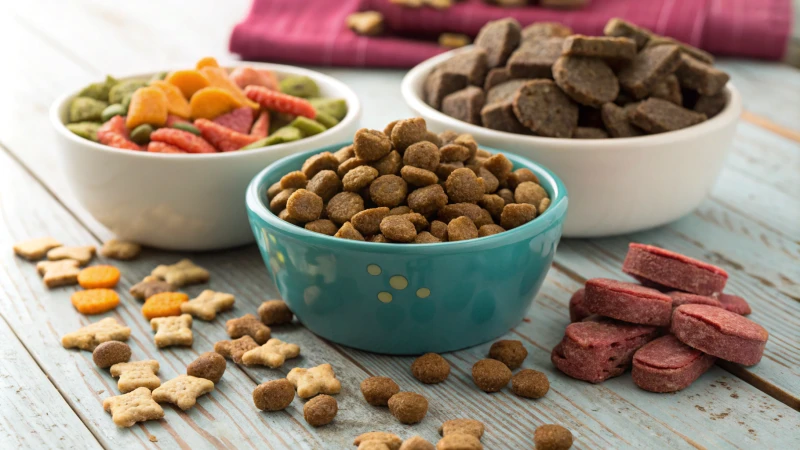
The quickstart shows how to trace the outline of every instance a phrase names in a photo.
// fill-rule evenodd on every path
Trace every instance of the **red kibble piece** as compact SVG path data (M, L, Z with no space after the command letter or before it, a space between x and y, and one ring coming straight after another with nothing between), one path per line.
M104 123L98 130L97 134L99 139L103 139L103 136L112 133L121 135L128 140L129 136L129 132L125 124L126 122L126 116L115 116Z
M245 106L237 108L230 112L217 117L212 121L215 123L224 126L230 129L243 134L249 134L254 119L253 115L253 111L250 107Z
M217 149L222 152L235 151L258 140L256 137L246 134L240 133L206 119L197 119L194 123L195 127L199 129L203 137Z
M267 137L269 132L270 123L270 119L269 112L265 111L262 111L253 125L250 132L250 135L259 139Z
M246 96L250 99L258 103L263 107L269 110L294 115L304 116L313 119L316 117L316 110L307 100L278 92L264 87L251 85L246 87L244 91Z
M178 123L191 124L191 122L179 116L170 114L167 116L167 120L165 124L165 127L169 128L173 127L173 125Z
M569 302L569 306L570 322L579 322L592 314L586 307L584 303L585 295L585 288L581 288L573 294Z
M128 139L117 133L105 133L102 139L98 137L100 143L113 147L122 149L135 150L139 151L143 148Z
M672 298L656 290L632 283L628 283L604 278L595 278L586 281L584 305L590 312L631 323L659 326L669 326L672 312Z
M652 341L641 348L634 354L632 376L634 383L642 389L653 392L674 392L688 387L714 364L716 358L682 343L672 335L667 335Z
M179 154L182 153L186 153L179 148L170 144L162 142L155 141L151 141L147 147L147 151L155 153L175 153Z
M623 272L633 276L641 281L653 283L674 289L701 295L710 295L722 292L728 277L726 271L716 266L667 250L658 247L636 243L631 243L623 265Z
M178 129L170 128L161 128L152 132L150 137L151 141L163 142L174 146L185 152L192 153L216 153L214 147L202 138L189 132Z
M672 307L675 308L684 304L702 304L719 307L723 307L720 301L712 297L704 296L677 291L673 291L666 294L672 298Z

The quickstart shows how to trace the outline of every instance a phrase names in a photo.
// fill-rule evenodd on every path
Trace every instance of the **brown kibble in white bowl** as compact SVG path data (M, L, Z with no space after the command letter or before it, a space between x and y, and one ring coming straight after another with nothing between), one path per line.
M389 399L388 404L391 413L403 424L413 424L421 422L427 413L428 407L428 402L422 395L411 392L401 392L394 395Z
M323 201L321 197L305 189L298 189L288 198L286 209L291 218L303 223L318 220L323 210Z
M474 222L464 215L455 219L451 220L447 227L449 242L479 238L478 230Z
M506 365L499 361L492 359L484 359L475 363L472 368L472 377L477 387L485 392L497 392L506 386L512 377L512 372Z
M428 353L419 357L412 363L411 367L412 375L420 381L426 384L434 384L442 382L447 379L450 373L450 364L441 355L434 353Z
M523 369L512 377L512 391L517 395L521 397L537 399L543 397L549 390L550 385L547 377L544 373L530 369Z
M534 433L534 441L536 450L567 450L573 445L573 437L571 432L563 426L551 424L538 426Z
M374 376L368 378L361 382L360 387L362 393L368 404L375 406L387 406L389 399L400 391L399 385L388 377L382 377Z

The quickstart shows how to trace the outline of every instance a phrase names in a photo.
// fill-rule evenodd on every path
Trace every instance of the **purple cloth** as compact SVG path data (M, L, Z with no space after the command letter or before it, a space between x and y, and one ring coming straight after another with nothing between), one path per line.
M485 4L480 0L468 0L443 11L430 8L409 9L391 3L387 0L254 0L248 16L233 29L229 49L244 59L314 65L373 67L410 67L443 51L434 40L443 31L463 33L474 36L487 21L510 16L515 17L524 25L540 21L556 21L571 26L576 32L589 35L600 35L608 18L619 17L663 35L667 35L716 54L767 59L782 59L787 46L791 28L792 0L594 0L581 10L565 11L538 7L502 8ZM367 10L379 11L384 15L386 33L379 37L358 36L346 28L345 19L350 13Z

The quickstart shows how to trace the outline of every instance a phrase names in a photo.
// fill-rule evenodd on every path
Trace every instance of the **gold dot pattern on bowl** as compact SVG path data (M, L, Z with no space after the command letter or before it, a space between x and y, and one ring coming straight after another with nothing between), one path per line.
M403 290L408 286L408 282L406 278L401 275L395 275L390 278L389 283L392 288L399 290Z
M375 276L381 275L382 271L382 269L377 265L375 264L371 264L367 266L367 271L370 275Z
M430 289L426 288L421 288L416 291L416 293L417 297L422 298L426 298L430 296Z
M378 298L381 302L386 303L390 303L392 300L392 294L386 291L378 293Z

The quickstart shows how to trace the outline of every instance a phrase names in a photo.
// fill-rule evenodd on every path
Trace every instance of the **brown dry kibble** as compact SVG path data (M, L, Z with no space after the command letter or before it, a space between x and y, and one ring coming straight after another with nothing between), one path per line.
M506 230L500 226L495 224L488 224L480 227L478 231L478 236L481 237L490 236L496 234L502 233Z
M461 162L455 162L451 163L441 163L437 166L436 173L440 179L446 180L449 175L454 171L460 168L465 168L464 164Z
M470 219L474 223L477 228L487 224L492 224L493 220L489 212L477 205L470 203L456 203L446 205L439 210L437 217L440 220L448 224L452 220L461 216L464 216Z
M477 228L472 220L465 216L462 216L450 221L448 225L448 238L450 242L473 239L479 237Z
M439 240L443 242L448 240L447 229L447 224L443 222L438 220L433 220L430 225L430 233Z
M354 215L351 219L351 223L355 229L359 231L363 235L374 235L379 233L381 222L385 217L389 215L389 208L385 207L378 207L364 210Z
M411 367L412 375L420 381L426 384L434 384L442 382L447 379L450 373L450 364L441 355L434 353L428 353L419 357L412 363Z
M355 155L352 144L344 147L333 153L339 163L340 164L349 159L354 157Z
M338 231L338 227L331 221L327 219L319 219L305 224L304 228L310 231L331 236L332 236Z
M549 390L550 385L547 377L544 373L530 369L523 369L511 378L512 390L517 396L536 399L543 397Z
M422 141L426 138L427 134L426 122L423 118L419 117L398 121L392 129L391 139L392 143L397 150L402 153L410 146L415 143Z
M563 426L551 424L538 426L534 433L534 441L536 450L567 450L573 445L573 437L571 432Z
M502 154L498 153L491 156L484 161L483 166L485 168L490 172L498 179L500 183L504 183L513 169L513 164Z
M509 203L514 203L514 197L513 192L509 189L505 188L497 191L497 195L501 197L504 201L506 205L511 204Z
M360 195L352 192L341 192L332 197L328 203L326 209L327 214L329 219L335 223L341 225L350 220L355 214L364 210L364 201Z
M329 395L321 394L304 403L303 411L304 417L307 423L315 427L323 426L332 422L338 412L338 404L335 398Z
M500 183L496 176L489 171L489 170L482 166L482 160L476 158L476 162L478 165L476 175L483 180L484 186L484 193L489 194L493 193L500 187Z
M448 197L452 203L477 203L483 197L485 188L482 181L478 178L472 170L465 168L454 170L448 177L446 183L446 189Z
M484 426L482 422L472 419L451 419L442 424L439 429L439 434L444 437L451 435L462 434L472 436L480 440L484 433Z
M512 377L512 372L506 365L499 361L492 359L484 359L475 363L472 368L472 374L473 380L477 387L485 392L497 392L506 386Z
M439 137L435 132L429 130L426 132L426 136L424 140L432 143L437 146L437 148L441 147L442 145L441 139Z
M238 339L221 341L214 344L214 351L224 357L232 359L235 363L239 364L242 363L242 355L248 351L259 347L259 344L251 337L248 335Z
M478 205L488 211L495 220L499 220L503 209L506 204L504 199L498 195L494 194L484 194L482 198L478 203Z
M405 165L400 172L401 176L409 185L421 187L437 184L439 180L438 176L434 172L409 165Z
M465 434L453 434L444 437L437 443L436 450L482 450L483 447L479 439L473 436Z
M298 189L288 199L286 207L289 217L302 223L317 220L320 216L323 210L323 199L316 194L305 189Z
M387 406L389 399L400 391L399 385L388 377L382 377L374 376L368 378L361 382L360 387L362 393L368 404L375 406Z
M261 322L268 326L277 325L281 325L291 323L294 315L284 300L269 300L262 303L257 310Z
M280 181L274 183L268 188L267 193L267 197L268 201L271 201L282 189L280 183Z
M438 211L447 204L448 198L440 184L433 184L432 185L420 188L415 190L409 194L407 199L409 207L414 211L427 216Z
M293 188L281 190L270 202L270 210L277 214L281 211L285 209L287 202L289 198L297 189Z
M342 179L343 187L345 191L353 192L357 192L368 186L374 180L378 177L379 173L377 169L369 166L359 166L349 171Z
M509 369L513 370L520 367L528 354L527 351L520 341L516 340L500 340L492 344L489 353L489 358L497 360L505 364Z
M537 212L537 207L526 203L520 204L513 203L505 206L501 215L500 225L507 230L515 228L533 220L536 216Z
M440 143L439 147L452 143L459 135L458 133L452 130L447 130L440 133L437 137L440 139Z
M337 175L341 178L345 176L349 171L355 168L360 166L367 165L369 162L356 157L352 157L340 164L337 170Z
M409 206L403 205L402 206L398 206L390 209L388 216L389 215L400 215L407 214L413 212Z
M401 392L394 395L389 399L388 404L390 411L394 417L404 424L416 424L423 420L428 411L428 401L420 394L409 392Z
M425 217L425 216L415 212L411 212L400 216L409 220L415 227L418 233L428 228L429 227L429 223Z
M293 384L285 379L279 379L265 382L257 386L253 392L253 400L256 407L261 410L266 411L277 411L282 410L289 406L294 398L295 394L295 389Z
M359 35L372 36L381 34L383 30L383 25L384 19L382 13L375 11L364 11L362 12L356 12L347 16L346 21L347 27Z
M514 198L516 203L526 203L537 206L541 203L542 199L547 198L548 195L544 188L538 184L531 181L527 181L519 184L514 192Z
M295 219L290 216L288 210L284 209L278 215L279 219L286 221L295 225L302 225L303 222Z
M363 128L356 132L353 145L354 151L357 158L366 161L375 161L379 160L388 154L392 149L392 144L388 137L380 131Z
M540 215L546 211L549 207L552 201L548 198L543 198L540 203L537 207L537 214Z
M336 171L340 163L335 155L329 152L323 152L309 157L303 164L301 170L309 180L311 179L321 171L326 170Z
M434 172L440 161L440 149L433 143L426 141L422 141L413 144L408 147L403 155L403 163L407 166L413 166L421 169L425 169Z
M507 182L508 186L512 191L515 190L520 183L528 181L533 182L539 185L539 179L530 169L524 168L519 169L515 170L508 175Z
M441 154L440 158L441 162L463 162L469 159L470 153L469 149L467 147L453 143L443 146L440 150L439 148Z
M377 178L370 184L369 189L370 198L378 206L394 207L400 205L405 201L407 194L407 182L397 175L384 175Z
M334 235L334 237L344 239L363 241L365 240L362 234L356 230L350 222L345 222L340 228Z
M224 357L218 353L214 352L205 352L187 366L186 373L191 376L207 379L217 384L226 370L226 362Z
M391 152L379 160L372 163L372 165L378 172L379 176L399 173L403 165L402 158L398 152L393 149Z
M108 341L103 343L102 343L95 348L92 354L93 361L99 368L108 368L115 364L129 362L131 355L131 349L127 343L116 341Z
M307 184L306 189L322 198L324 202L328 202L333 196L342 190L342 183L339 177L335 171L336 169L331 170L322 170L312 177Z
M370 236L368 240L370 242L384 243L388 243L390 242L386 237L381 234L375 234L377 235Z
M283 176L280 181L282 189L296 189L305 188L308 181L308 179L305 174L301 171L293 171Z
M416 237L413 242L417 244L438 243L442 241L427 231L421 231Z
M417 234L416 228L412 222L404 215L398 216L387 216L380 222L380 231L385 237L393 241L406 243L411 242L416 238Z
M237 339L246 336L250 336L258 345L262 345L267 342L271 336L271 331L269 327L263 324L259 318L252 314L245 314L244 316L228 320L226 323L226 333L233 339Z
M391 133L394 127L400 120L394 120L387 124L384 129L383 132L387 137L391 137Z

